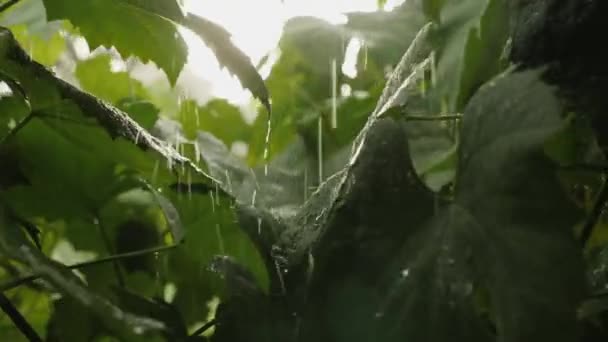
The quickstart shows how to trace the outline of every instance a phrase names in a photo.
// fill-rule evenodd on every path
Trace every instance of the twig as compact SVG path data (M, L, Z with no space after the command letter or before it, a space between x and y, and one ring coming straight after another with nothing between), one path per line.
M31 113L24 118L11 130L1 139L0 140L0 146L2 146L3 145L13 137L22 129L35 117L35 113Z
M199 336L205 332L209 329L217 324L217 320L216 319L212 319L206 323L201 327L192 333L189 337L189 338L193 338L194 337Z
M11 320L21 333L31 342L42 342L42 340L33 328L10 301L3 293L0 293L0 307L6 314Z
M58 115L49 114L41 112L40 112L36 114L36 116L42 118L46 118L61 121L63 121L84 126L99 127L99 125L94 122L88 122L81 120L64 116Z
M401 118L405 119L407 121L448 121L462 119L463 115L461 114L447 114L445 115L406 115Z
M608 172L608 165L598 164L592 164L578 163L576 164L566 165L562 167L560 168L568 171L572 170L573 171L583 171L600 173L604 173Z
M65 267L68 269L78 269L88 267L118 260L141 256L150 254L163 252L171 250L179 246L179 244L172 245L139 250L137 251L118 254L90 261L75 264ZM37 274L30 274L13 280L0 285L0 292L4 292L24 284L35 280L41 277Z
M5 4L0 5L0 13L1 13L7 10L11 7L19 2L21 0L10 0L4 3Z
M95 215L96 224L99 230L103 242L106 249L108 253L112 254L116 254L110 240L109 236L105 227L102 223L99 215ZM118 260L114 260L112 263L117 280L120 287L125 288L125 280L120 267Z
M581 233L580 241L584 248L592 234L593 230L600 218L606 203L608 200L608 180L604 180L602 184L598 195L597 196L592 209L584 226Z

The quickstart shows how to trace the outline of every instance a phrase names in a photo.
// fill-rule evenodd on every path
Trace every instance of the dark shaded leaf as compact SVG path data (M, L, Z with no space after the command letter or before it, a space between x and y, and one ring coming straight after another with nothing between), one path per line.
M213 51L217 58L219 63L239 79L243 87L251 91L252 94L261 101L268 111L269 116L271 112L271 106L268 91L261 76L259 74L248 57L232 43L229 32L217 24L206 19L189 13L184 21L184 25L198 35L209 47Z

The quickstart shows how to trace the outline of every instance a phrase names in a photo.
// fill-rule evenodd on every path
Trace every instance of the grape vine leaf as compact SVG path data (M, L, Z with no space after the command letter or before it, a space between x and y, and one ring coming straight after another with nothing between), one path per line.
M393 281L382 312L401 312L401 333L411 339L432 336L431 340L493 340L488 326L481 317L482 310L489 312L500 341L535 340L570 341L576 338L576 310L584 292L584 286L580 255L571 230L580 215L560 189L555 167L544 154L543 147L548 138L559 132L563 125L559 103L549 87L540 81L537 71L504 76L484 86L466 107L454 201L442 209L425 226L412 228L391 273ZM490 301L484 305L475 304L474 296L486 292ZM426 320L429 325L406 324L413 317ZM430 326L443 328L427 330Z
M111 60L111 56L107 54L102 54L80 62L76 65L75 75L78 79L82 89L94 94L98 97L111 103L115 104L120 100L127 97L147 98L146 91L142 83L137 80L131 78L127 72L112 72L110 66Z
M152 61L165 71L171 83L175 83L186 61L187 55L187 45L179 33L175 24L169 20L123 0L93 0L89 1L69 0L44 0L48 20L68 20L80 30L92 48L103 46L109 47L114 46L125 58L134 55L138 57L145 62Z
M253 95L260 100L270 115L271 109L269 94L263 80L248 56L243 53L240 49L233 44L230 33L225 29L219 25L211 21L196 15L190 14L183 21L184 26L188 28L198 35L209 47L215 54L219 63L223 66L239 79L243 87L250 90Z

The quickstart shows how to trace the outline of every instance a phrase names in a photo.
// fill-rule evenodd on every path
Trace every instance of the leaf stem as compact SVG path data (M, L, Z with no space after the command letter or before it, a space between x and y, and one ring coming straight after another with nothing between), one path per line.
M31 342L42 342L42 340L38 334L17 309L3 293L0 293L0 307L6 314L10 318L13 323L24 336Z
M583 247L586 245L592 234L593 230L600 218L607 201L608 201L608 180L605 179L602 184L600 188L599 194L597 196L592 209L584 226L581 233L580 241Z
M66 268L71 270L83 268L115 261L117 260L124 259L168 251L177 247L181 244L175 244L173 245L156 247L130 252L112 255L107 257L66 266ZM37 274L30 274L17 279L15 279L4 284L0 285L0 292L4 292L37 279L41 276Z
M19 2L21 0L10 0L0 5L0 13L1 13L7 10L11 7Z

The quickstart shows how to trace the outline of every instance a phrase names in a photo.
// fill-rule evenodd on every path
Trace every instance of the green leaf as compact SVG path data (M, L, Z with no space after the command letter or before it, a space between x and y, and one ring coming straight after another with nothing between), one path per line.
M195 139L198 131L206 131L221 139L223 143L230 147L234 142L241 141L245 142L248 141L253 129L250 125L246 123L239 108L222 99L213 99L204 106L198 106L196 102L191 100L182 102L178 116L179 121L182 125L186 137L190 139Z
M102 54L95 57L82 61L77 64L75 74L82 88L98 97L111 103L115 103L124 98L128 97L147 98L147 93L143 86L139 81L132 79L127 72L113 72L109 69L112 57L108 54Z
M179 3L175 0L122 0L128 3L143 9L149 12L154 13L177 22L178 22L184 18L184 14L182 9Z
M65 50L66 46L65 40L60 31L61 27L56 29L50 25L48 25L46 34L50 36L46 39L40 35L30 31L27 26L23 25L10 27L17 40L29 53L32 57L40 63L49 66L53 66L58 60L61 55Z
M447 207L426 226L413 230L407 244L403 247L399 266L403 274L398 277L393 276L396 289L389 299L391 311L407 308L402 317L426 317L430 326L443 328L429 331L420 326L405 325L403 333L411 338L432 334L434 340L443 340L448 337L460 340L492 340L479 315L479 309L490 311L500 341L537 340L572 341L576 335L575 313L583 292L580 255L571 231L578 214L560 189L555 168L543 154L544 142L562 128L559 103L548 87L539 80L538 73L530 72L505 76L483 87L466 108L454 203ZM490 300L486 307L474 306L473 294L487 290Z
M254 96L260 100L270 115L271 109L268 91L262 78L248 56L247 56L232 43L230 33L219 25L204 18L189 13L183 24L199 36L208 46L214 53L217 58L220 65L223 66L240 80L242 86L250 91Z
M129 116L145 129L148 130L152 129L154 125L158 119L159 113L159 109L151 103L147 101L137 98L127 97L119 100L116 104L117 108L118 108L129 114Z
M443 7L446 0L423 0L422 3L424 14L429 18L438 23L441 21L441 15L442 7Z
M504 51L509 29L509 6L505 0L461 1L448 0L441 2L440 6L442 21L438 22L432 35L434 42L437 60L433 94L435 98L433 107L436 112L460 112L479 86L504 70L504 62L501 58Z
M457 101L457 109L463 108L474 93L481 85L502 71L501 60L501 56L509 34L509 7L507 1L503 0L490 0L480 20L479 28L473 28L469 33L466 44L463 60L463 66Z
M93 0L89 1L69 0L44 0L49 20L67 19L80 30L92 48L103 46L110 47L114 45L124 58L134 55L138 57L144 62L153 61L166 73L171 83L175 83L186 61L187 49L185 42L179 33L174 23L123 0Z

